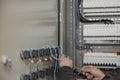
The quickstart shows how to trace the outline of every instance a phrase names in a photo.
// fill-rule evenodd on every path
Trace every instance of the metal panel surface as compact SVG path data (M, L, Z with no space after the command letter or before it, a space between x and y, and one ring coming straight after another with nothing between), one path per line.
M20 80L20 77L21 73L28 73L29 71L29 66L24 64L25 63L21 61L20 56L20 51L23 49L40 48L45 46L43 45L48 45L53 44L51 45L56 45L58 44L57 29L57 0L0 0L2 1L1 6L2 6L0 12L1 12L0 31L0 61L2 55L5 55L11 58L12 60L12 70L10 71L6 70L1 61L0 62L0 80Z

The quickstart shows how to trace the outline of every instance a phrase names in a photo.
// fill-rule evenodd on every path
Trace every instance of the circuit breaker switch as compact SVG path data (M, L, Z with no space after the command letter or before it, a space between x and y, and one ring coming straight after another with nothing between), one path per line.
M118 59L119 56L114 53L108 53L98 52L100 53L96 52L98 53L91 52L87 52L87 53L88 54L84 55L83 60L83 64L86 65L91 65L101 68L106 68L108 67L111 68L109 67L114 68L116 67L116 69L119 64L120 66L119 57Z

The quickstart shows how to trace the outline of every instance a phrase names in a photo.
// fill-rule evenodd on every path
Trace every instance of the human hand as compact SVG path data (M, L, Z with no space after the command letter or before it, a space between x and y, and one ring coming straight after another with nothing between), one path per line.
M91 66L84 66L81 70L82 74L86 76L88 79L93 80L102 80L105 76L105 74L100 70L95 67Z
M60 59L60 67L64 67L65 66L72 68L73 66L73 62L69 57L65 57L65 55L62 55Z

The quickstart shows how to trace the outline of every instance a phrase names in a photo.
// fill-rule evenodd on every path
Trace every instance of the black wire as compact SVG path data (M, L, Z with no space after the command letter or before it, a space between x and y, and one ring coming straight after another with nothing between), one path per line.
M58 46L60 46L60 0L58 0L58 4L57 2L58 6Z
M97 23L110 24L114 24L114 21L113 21L109 19L104 19L94 20L90 20L86 18L80 13L80 22L85 23Z

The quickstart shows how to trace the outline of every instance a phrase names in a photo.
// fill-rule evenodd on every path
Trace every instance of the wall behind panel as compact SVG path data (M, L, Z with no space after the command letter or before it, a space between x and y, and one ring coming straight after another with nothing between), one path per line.
M0 80L19 80L20 76L20 74L25 72L29 72L29 70L28 66L24 64L21 60L19 56L21 50L23 49L36 48L40 48L46 45L52 44L57 45L57 0L2 0L1 15L0 14L1 19L0 24L0 61L2 55L6 55L12 58L13 63L12 61L13 66L12 71L8 71L4 69L4 65L3 67L1 60L0 63Z

